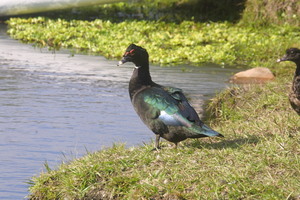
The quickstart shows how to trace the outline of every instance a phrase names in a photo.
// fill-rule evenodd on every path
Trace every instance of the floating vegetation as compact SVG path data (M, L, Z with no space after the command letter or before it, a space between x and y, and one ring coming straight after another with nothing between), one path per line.
M54 19L56 20L40 17L26 19L18 18L12 18L7 21L9 27L8 32L10 36L28 43L33 43L40 46L47 46L54 49L65 48L75 48L83 51L96 52L108 58L113 59L120 58L127 46L131 43L135 43L144 47L149 51L151 63L163 65L188 64L198 65L202 63L214 63L222 65L228 64L229 65L236 64L252 66L262 65L267 66L269 61L273 61L277 59L278 55L281 55L283 50L291 46L300 46L300 32L297 27L283 26L276 26L260 28L256 28L241 26L227 22L213 23L204 23L189 21L185 21L178 24L172 23L153 21L125 21L118 23L96 19L92 21Z

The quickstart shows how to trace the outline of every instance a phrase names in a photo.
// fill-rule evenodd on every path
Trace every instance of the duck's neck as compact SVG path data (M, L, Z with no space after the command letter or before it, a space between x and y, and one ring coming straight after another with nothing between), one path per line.
M295 73L295 74L292 86L292 90L296 97L300 100L300 61L296 62L295 62L297 66Z
M300 60L294 63L296 63L296 66L295 77L300 76Z
M136 66L131 77L129 84L129 90L130 98L132 99L133 96L137 91L146 86L150 86L154 83L153 82L150 75L149 68L149 64L150 63L146 62L139 66Z

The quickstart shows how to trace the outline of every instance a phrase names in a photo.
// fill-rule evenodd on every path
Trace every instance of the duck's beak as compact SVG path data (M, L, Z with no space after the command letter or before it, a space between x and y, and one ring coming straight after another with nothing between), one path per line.
M123 65L124 63L128 62L132 62L132 58L130 55L129 57L127 53L125 53L122 58L119 62L117 66Z
M278 63L283 61L287 61L287 56L286 55L281 58L277 59L277 61Z
M123 64L127 62L126 58L124 57L118 62L117 66L123 65Z

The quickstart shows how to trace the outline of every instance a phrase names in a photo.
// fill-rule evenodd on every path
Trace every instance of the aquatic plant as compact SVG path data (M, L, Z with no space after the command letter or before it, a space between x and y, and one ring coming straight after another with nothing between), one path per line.
M256 28L234 25L228 22L212 23L202 23L191 21L184 21L178 24L174 23L147 21L125 21L118 23L96 19L92 21L53 19L49 19L42 17L24 19L20 18L12 18L6 22L9 24L8 34L13 38L41 46L47 46L54 49L63 48L74 48L97 53L111 59L120 58L124 50L130 43L134 43L144 46L151 55L150 62L162 65L172 65L184 63L196 65L203 63L214 63L223 65L227 64L230 65L234 64L254 66L263 66L270 65L269 61L276 60L278 55L282 54L282 50L293 45L300 46L299 40L300 36L299 28L286 25L284 26L273 26L261 28Z

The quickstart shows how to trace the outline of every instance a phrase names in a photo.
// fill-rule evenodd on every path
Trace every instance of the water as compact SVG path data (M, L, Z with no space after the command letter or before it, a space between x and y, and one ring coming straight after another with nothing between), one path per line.
M93 152L120 142L130 146L136 146L151 142L155 135L139 120L130 103L127 89L133 66L132 64L126 64L121 67L116 67L117 61L110 61L100 56L78 55L72 56L66 51L52 52L27 45L11 39L1 30L0 35L0 155L0 199L22 199L28 194L26 182L33 176L43 171L45 161L54 169L62 160L82 157L87 151ZM225 82L236 69L223 69L218 66L209 66L197 68L186 66L181 66L169 68L163 68L151 66L153 80L161 84L182 88L188 96L192 98L195 105L202 105L204 100L212 97L215 93L226 86ZM181 68L186 69L183 74Z

